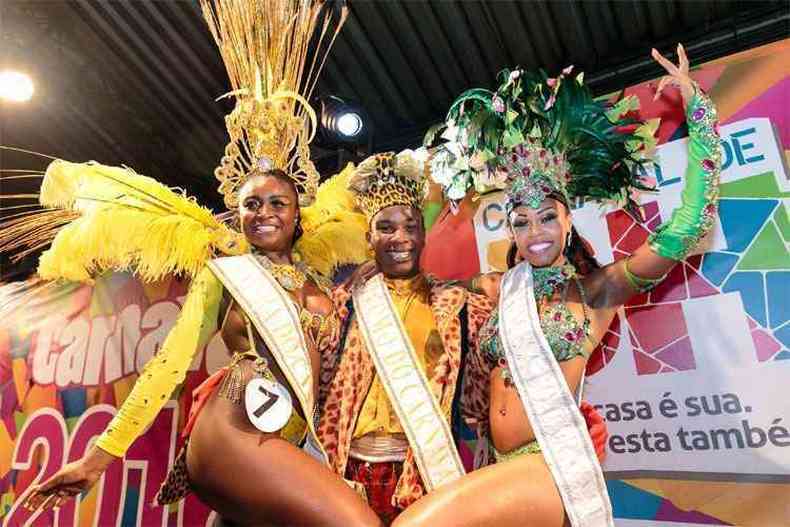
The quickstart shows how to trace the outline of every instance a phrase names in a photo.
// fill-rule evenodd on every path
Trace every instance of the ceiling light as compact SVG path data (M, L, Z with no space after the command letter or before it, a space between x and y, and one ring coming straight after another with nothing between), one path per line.
M348 137L353 137L359 134L362 130L363 124L361 116L355 112L349 112L341 115L337 120L336 124L338 132Z
M17 102L25 102L31 99L34 92L34 86L31 78L26 74L14 71L7 70L0 72L0 98L8 101Z
M336 96L326 96L318 99L317 106L320 110L320 125L321 144L324 146L357 145L367 142L371 133L368 115L360 105L340 98Z

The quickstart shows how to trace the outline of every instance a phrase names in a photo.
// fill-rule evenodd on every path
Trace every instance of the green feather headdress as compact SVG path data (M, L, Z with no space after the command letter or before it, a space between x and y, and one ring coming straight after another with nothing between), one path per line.
M480 193L496 189L505 189L509 208L521 203L536 207L550 194L568 200L579 197L597 200L629 201L631 189L651 190L640 182L639 169L652 152L656 140L652 139L657 122L646 123L628 116L638 108L638 100L633 96L621 99L615 106L595 99L583 82L583 73L569 79L572 67L568 67L557 78L548 78L544 71L505 70L499 73L499 88L495 91L475 89L463 93L451 106L445 122L426 135L426 144L431 145L439 132L447 141L436 149L431 162L432 176L451 200L461 199L471 188Z

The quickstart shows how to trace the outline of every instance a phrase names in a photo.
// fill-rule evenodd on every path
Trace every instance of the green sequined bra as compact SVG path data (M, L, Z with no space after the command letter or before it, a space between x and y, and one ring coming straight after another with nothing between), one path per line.
M551 298L558 289L563 288L563 295L560 302L539 309L540 324L549 345L557 361L562 362L581 356L587 356L584 346L590 330L590 321L587 315L585 291L573 265L566 265L561 267L533 268L534 288L534 295L539 306ZM498 333L498 311L495 311L480 331L480 348L485 358L491 363L492 367L501 367L503 377L508 385L513 381L506 360L502 343ZM584 313L584 321L580 324L565 303L567 293L571 280L575 281L581 296Z

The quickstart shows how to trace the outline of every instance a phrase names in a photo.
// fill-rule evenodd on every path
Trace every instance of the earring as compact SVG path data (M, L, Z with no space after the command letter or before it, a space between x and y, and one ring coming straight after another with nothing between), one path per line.
M295 225L294 229L293 238L294 243L301 238L304 233L301 223L301 215L297 215L295 221Z
M570 252L571 243L572 235L572 231L568 231L565 238L565 242L563 250L563 254L565 254L566 258L569 258Z

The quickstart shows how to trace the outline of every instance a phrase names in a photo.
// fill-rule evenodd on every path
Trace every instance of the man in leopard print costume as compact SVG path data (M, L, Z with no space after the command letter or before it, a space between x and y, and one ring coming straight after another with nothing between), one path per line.
M444 418L450 421L454 399L461 399L461 406L478 415L488 407L484 389L474 382L463 382L463 387L458 386L463 356L476 356L477 334L493 308L490 300L451 283L432 280L421 273L418 263L426 240L420 207L422 195L422 172L403 153L374 155L360 165L351 183L357 198L357 205L368 217L370 229L368 239L394 304ZM332 377L322 384L323 402L318 432L333 468L338 474L365 486L370 505L386 523L391 522L399 512L422 496L425 490L413 453L379 379L374 363L364 343L351 299L351 285L336 288L333 298L344 328L344 337L337 351Z

